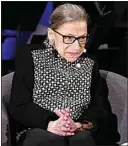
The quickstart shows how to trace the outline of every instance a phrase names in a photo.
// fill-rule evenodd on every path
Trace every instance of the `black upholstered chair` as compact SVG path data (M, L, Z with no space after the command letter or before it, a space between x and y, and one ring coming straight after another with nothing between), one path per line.
M120 75L110 72L102 70L100 70L101 76L106 80L109 91L109 100L112 108L113 114L114 112L117 116L118 120L118 129L121 136L121 138L119 142L120 145L124 143L128 142L127 133L127 115L128 117L127 110L127 78L124 77ZM2 112L2 129L1 133L2 137L1 143L2 141L2 146L6 146L9 145L11 146L11 140L9 119L8 114L7 107L10 97L10 95L11 85L14 72L11 73L6 75L2 77L2 94L1 98Z

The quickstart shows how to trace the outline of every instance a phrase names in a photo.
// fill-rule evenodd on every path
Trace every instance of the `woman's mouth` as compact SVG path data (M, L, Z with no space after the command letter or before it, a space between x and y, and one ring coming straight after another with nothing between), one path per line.
M68 62L72 62L76 61L76 59L82 54L79 52L66 52L65 55L66 60L70 61Z
M67 52L68 56L73 57L79 56L81 54L78 52Z

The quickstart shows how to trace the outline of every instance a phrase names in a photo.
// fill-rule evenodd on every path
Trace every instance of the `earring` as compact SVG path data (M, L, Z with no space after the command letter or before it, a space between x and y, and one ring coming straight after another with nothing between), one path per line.
M86 53L87 51L85 48L83 52Z
M86 57L86 51L87 53L86 49L84 49L82 55L82 57Z

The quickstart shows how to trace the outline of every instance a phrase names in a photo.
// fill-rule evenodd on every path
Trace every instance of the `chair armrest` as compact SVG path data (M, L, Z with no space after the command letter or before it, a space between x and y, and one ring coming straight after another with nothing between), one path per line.
M1 104L1 112L2 116L1 119L2 117L1 122L1 131L2 137L1 141L2 145L9 143L7 144L9 144L11 140L10 131L9 118L6 105L4 102L4 100L2 100L6 97L2 97Z

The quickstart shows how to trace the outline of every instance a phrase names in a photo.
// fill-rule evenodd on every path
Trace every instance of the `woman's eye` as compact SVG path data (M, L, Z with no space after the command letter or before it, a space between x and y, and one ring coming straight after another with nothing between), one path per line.
M85 41L86 39L86 37L83 37L79 38L79 41Z
M66 39L69 40L73 40L75 38L71 36L66 36Z

